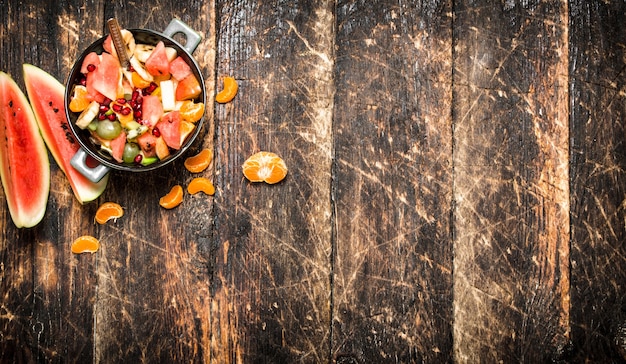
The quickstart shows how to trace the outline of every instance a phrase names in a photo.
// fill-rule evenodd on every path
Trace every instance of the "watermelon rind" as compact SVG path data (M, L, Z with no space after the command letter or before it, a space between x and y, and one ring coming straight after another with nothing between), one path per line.
M108 181L108 174L97 183L90 181L69 163L80 147L78 142L72 133L67 120L64 98L65 88L57 79L39 67L29 64L23 64L24 80L29 98L41 133L46 144L58 166L65 174L76 198L82 204L95 200L104 192Z
M29 228L38 224L44 217L48 200L50 188L50 165L47 151L38 127L34 113L26 97L19 87L8 74L0 71L0 176L9 212L16 227L21 228Z

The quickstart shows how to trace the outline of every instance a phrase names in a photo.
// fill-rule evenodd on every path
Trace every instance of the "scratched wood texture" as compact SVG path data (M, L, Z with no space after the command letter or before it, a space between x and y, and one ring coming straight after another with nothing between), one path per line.
M452 34L451 1L397 3L393 1L341 2L337 4L337 30L335 120L333 131L335 158L333 169L336 237L336 256L334 272L333 357L339 362L446 362L452 359L453 306L451 205L452 201L452 122L450 110L452 95Z
M174 211L161 210L156 201L174 184L186 185L192 177L179 161L158 172L135 175L113 173L103 196L94 203L79 205L54 161L48 210L40 226L17 230L9 218L3 191L0 201L0 363L53 362L333 363L626 362L625 132L623 120L626 90L626 3L598 1L392 1L223 1L159 0L148 5L135 1L0 1L0 70L10 73L22 86L21 63L33 63L63 81L79 51L106 32L105 21L114 16L125 26L161 30L176 16L204 35L194 55L202 68L208 93L205 127L191 154L204 147L215 150L214 164L204 173L218 187L215 197L190 196ZM241 175L242 161L260 149L279 153L291 168L286 180L275 186L248 183ZM127 214L115 223L97 226L92 218L99 203L111 200L124 205ZM96 255L76 256L68 251L72 239L85 233L101 238L102 248ZM212 99L227 74L236 78L241 89L233 103L218 106Z
M455 219L454 268L455 348L456 358L463 362L543 362L560 359L569 342L570 298L569 236L568 103L568 12L566 2L546 1L525 9L521 4L507 2L495 7L486 0L470 4L459 4L455 11L454 106L454 181Z

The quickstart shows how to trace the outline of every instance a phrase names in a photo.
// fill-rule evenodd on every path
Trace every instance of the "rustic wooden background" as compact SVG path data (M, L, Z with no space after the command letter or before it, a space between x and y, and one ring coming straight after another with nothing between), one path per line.
M44 220L36 228L17 230L10 220L3 192L0 196L0 362L302 363L509 363L572 362L617 363L626 361L626 136L624 122L626 91L626 1L520 1L514 0L330 1L192 0L122 1L84 0L39 1L0 0L0 67L23 86L22 63L36 64L63 82L80 51L106 32L106 19L115 16L124 27L162 30L176 16L204 35L194 55L201 66L209 93L205 128L190 155L204 147L214 148L215 162L205 174L217 185L216 196L188 196L182 205L170 211L158 207L158 199L174 184L186 184L192 178L179 161L155 173L135 174L112 173L106 192L94 203L79 205L64 176L53 162L50 200ZM258 149L280 153L291 169L286 180L277 185L250 184L242 177L240 164ZM127 214L116 223L99 226L92 221L99 202L114 201L124 205ZM217 105L212 100L226 74L237 78L241 91L231 104ZM69 244L84 233L100 238L103 248L95 255L72 255Z

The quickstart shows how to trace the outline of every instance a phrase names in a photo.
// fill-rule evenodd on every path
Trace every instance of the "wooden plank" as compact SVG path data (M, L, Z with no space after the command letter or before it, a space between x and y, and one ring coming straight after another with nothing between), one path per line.
M125 207L125 216L116 222L97 227L93 233L103 241L97 264L98 284L94 306L94 355L97 362L203 362L209 359L210 336L207 310L210 300L209 283L212 258L210 244L213 198L202 194L193 196L185 194L183 203L172 210L165 210L158 205L159 198L167 193L173 185L179 184L184 188L194 176L183 167L183 160L204 147L212 148L213 133L212 98L209 97L204 127L200 137L186 156L159 170L140 174L112 173L108 187L99 202L114 201ZM148 7L141 3L105 3L103 18L116 17L123 28L147 28L162 32L175 16L204 36L194 55L202 70L208 90L213 90L213 74L215 34L214 23L214 2L187 2L185 7L176 1L163 1ZM212 179L213 170L209 169L201 174Z
M626 288L626 236L625 215L626 178L625 131L623 118L626 90L626 74L624 66L626 55L626 32L623 27L626 5L622 2L572 1L570 10L571 28L571 97L572 229L572 335L573 345L572 362L623 362L626 358L626 304L624 300Z
M35 228L16 231L9 219L4 199L2 204L4 236L2 242L6 249L14 252L15 256L2 258L2 266L9 267L8 272L16 270L18 275L3 275L1 280L7 284L6 297L3 301L4 313L2 317L10 322L10 327L3 331L3 361L14 362L30 362L34 361L59 362L69 358L83 362L92 360L92 350L93 296L96 279L93 259L72 257L69 248L71 242L81 230L92 224L87 212L74 197L68 182L51 156L51 191L46 214L43 221ZM3 19L1 69L11 74L23 89L22 63L31 63L47 71L63 83L68 65L72 63L75 41L68 45L72 34L83 19L74 11L56 3L48 7L42 7L40 2L9 2L1 12L8 19ZM10 297L18 300L19 304L16 308ZM37 34L37 42L32 41L32 34ZM28 281L29 289L25 290L24 280ZM75 221L71 226L66 221ZM91 9L98 9L95 4Z
M460 362L542 362L561 359L569 341L569 200L568 177L568 21L567 4L562 1L548 1L537 4L510 2L496 4L486 1L455 3L454 134L455 201L454 328L455 359Z
M263 1L219 1L217 5L219 32L217 77L219 89L224 76L234 76L241 87L233 103L216 106L216 184L219 192L216 198L214 246L216 250L216 262L212 287L214 298L211 308L212 358L225 362L325 362L329 360L331 245L330 169L332 158L332 118L333 90L332 86L334 19L334 1L288 1L270 3ZM242 177L241 166L246 158L260 150L274 151L285 160L290 170L286 179L277 185L251 184Z
M452 22L450 1L417 1L406 3L391 1L339 2L337 6L336 97L334 133L336 160L333 173L336 222L333 304L333 359L338 362L446 362L452 360L452 247L451 224L452 192L452 149L451 100Z
M32 277L34 264L32 241L38 239L38 235L32 231L19 231L12 222L6 203L5 194L3 188L0 192L0 227L0 290L1 294L0 319L0 360L4 362L12 362L23 363L34 360L39 357L37 345L37 335L32 331L33 295L34 283ZM0 69L14 77L17 83L22 85L21 74L15 64L20 64L23 57L24 51L19 40L31 24L25 20L25 15L17 11L16 2L2 4L0 12Z

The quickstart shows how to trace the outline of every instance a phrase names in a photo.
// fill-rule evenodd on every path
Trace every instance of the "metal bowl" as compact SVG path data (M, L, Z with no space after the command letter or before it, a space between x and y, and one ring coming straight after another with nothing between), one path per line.
M106 35L93 43L85 49L74 65L66 82L65 101L66 113L71 130L81 147L71 161L72 166L92 181L96 182L103 178L111 169L130 172L141 172L154 170L165 166L180 157L194 142L201 130L204 120L204 115L199 121L195 123L196 127L191 135L187 137L180 149L173 151L171 155L164 159L148 165L119 163L112 158L112 156L91 140L89 130L80 129L75 123L80 114L70 111L69 106L74 85L78 83L83 76L80 71L84 59L90 52L102 53L104 50L103 45ZM191 68L193 73L201 85L201 93L193 102L206 102L206 93L203 76L197 63L191 54L200 42L200 35L179 20L174 18L164 32L160 33L149 29L128 29L133 35L137 44L155 45L162 40L166 47L173 47ZM170 37L181 32L186 38L185 47ZM100 163L97 167L89 167L86 160L88 154Z

